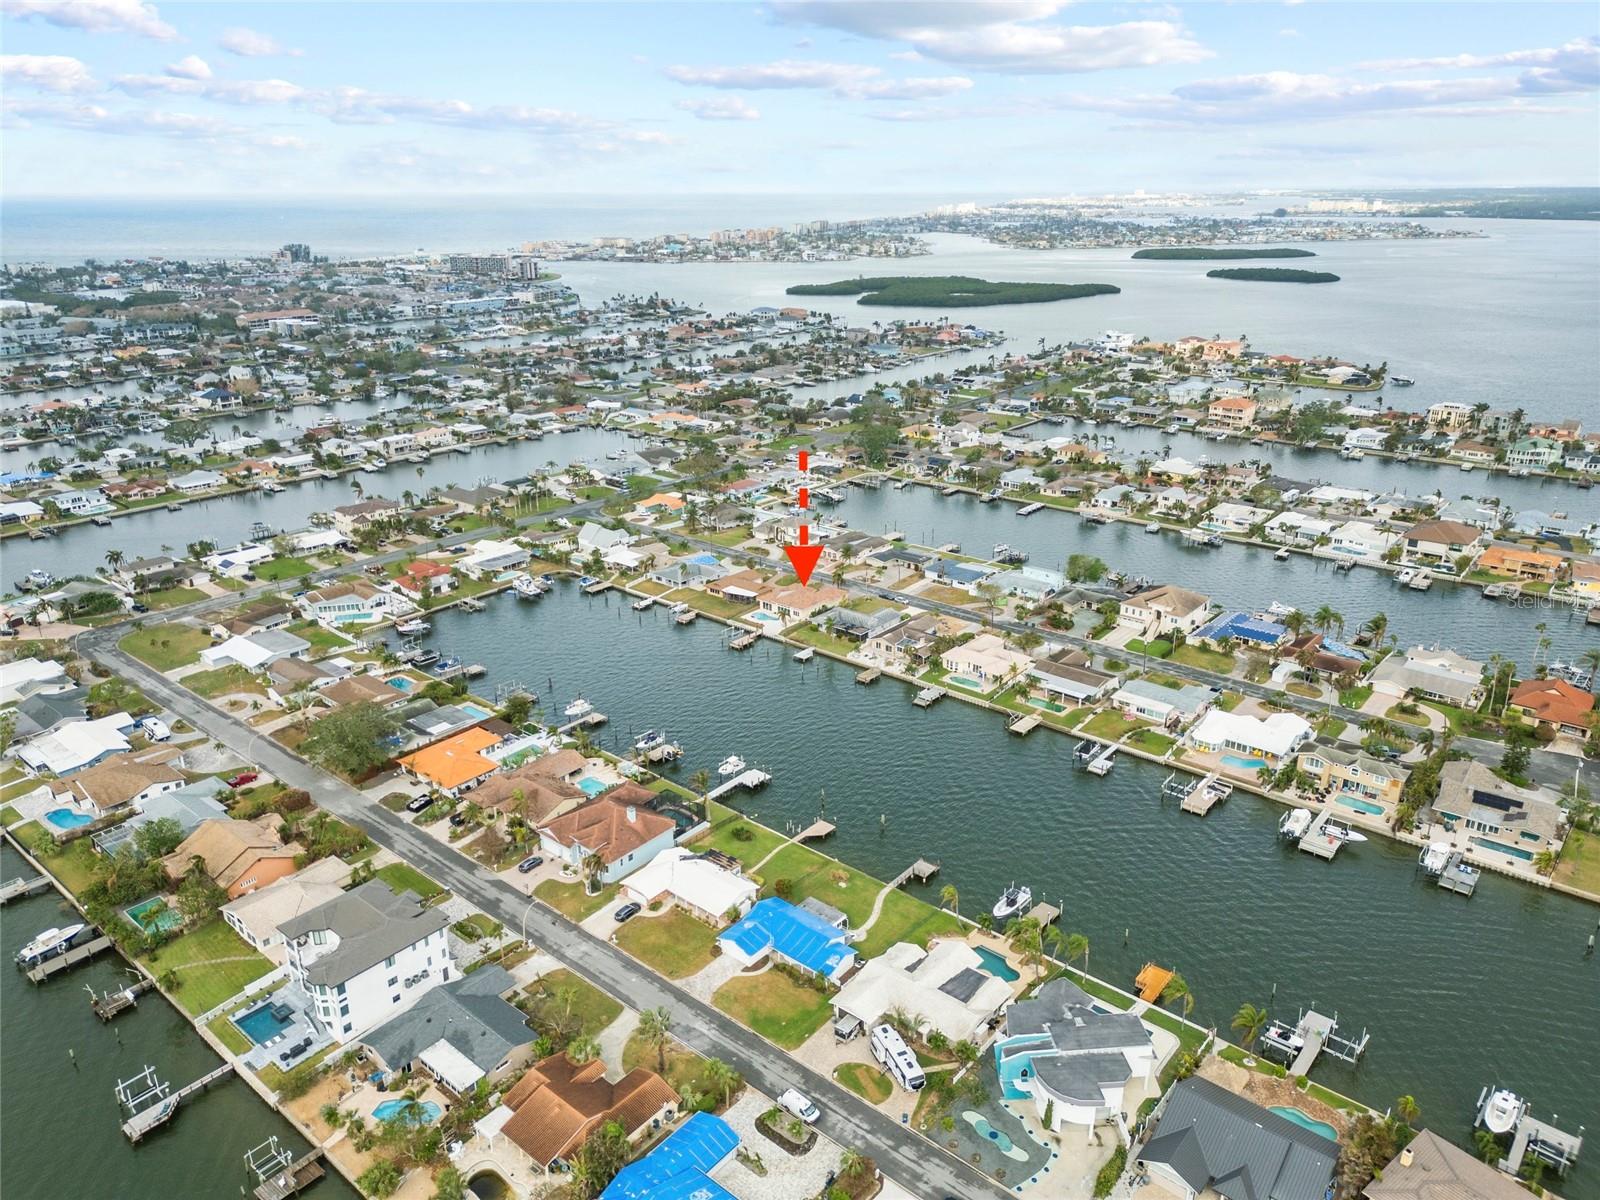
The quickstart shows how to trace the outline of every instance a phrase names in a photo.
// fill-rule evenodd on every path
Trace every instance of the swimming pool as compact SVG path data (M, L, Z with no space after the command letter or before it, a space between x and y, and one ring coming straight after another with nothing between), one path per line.
M1297 1108L1289 1106L1272 1106L1271 1111L1314 1133L1333 1141L1338 1142L1338 1132L1331 1124L1316 1120Z
M968 689L981 692L985 690L985 685L979 680L960 674L951 674L946 676L946 682Z
M1020 977L1018 972L1012 968L1003 956L989 948L980 946L973 948L982 961L981 970L996 978L1009 982L1015 981Z
M380 1121L405 1120L409 1123L432 1124L442 1115L442 1110L438 1104L432 1101L420 1101L420 1112L410 1117L403 1115L411 1102L403 1099L392 1099L380 1103L372 1112L373 1117Z
M147 933L174 929L180 926L183 920L181 912L168 906L165 900L159 896L154 896L124 910L124 916L140 930Z
M1335 797L1335 802L1359 812L1370 815L1380 815L1385 811L1382 806L1359 798L1340 795Z
M480 720L486 719L494 715L492 712L477 705L471 704L461 704L457 706L463 711Z
M1472 843L1485 849L1514 857L1524 861L1532 861L1535 856L1533 852L1511 845L1488 838L1474 836L1469 839Z
M1065 706L1051 701L1029 697L1026 702L1030 706L1048 711L1054 713L1061 713L1066 711Z
M409 677L403 676L394 676L387 680L387 685L403 693L410 693L413 687L413 682Z
M51 810L45 814L46 821L58 828L64 830L76 829L91 823L94 818L69 808L64 807Z
M1239 769L1248 770L1257 770L1268 765L1265 759L1257 757L1245 757L1233 754L1224 754L1219 757L1222 764Z
M588 775L580 777L575 784L588 796L592 798L607 790L611 785L600 779Z
M280 1017L274 1014L272 1004L265 1003L247 1013L232 1018L232 1023L256 1045L264 1045L273 1038L278 1036L292 1024L292 1017Z

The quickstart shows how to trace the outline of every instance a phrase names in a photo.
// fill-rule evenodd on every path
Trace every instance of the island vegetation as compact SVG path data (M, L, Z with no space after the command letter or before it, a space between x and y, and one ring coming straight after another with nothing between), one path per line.
M1310 284L1338 282L1341 277L1334 273L1283 268L1257 268L1216 269L1207 272L1207 278L1254 281Z
M860 295L859 304L887 306L962 307L1036 303L1119 293L1121 288L1106 283L1069 284L991 281L965 276L887 276L883 277L861 277L829 283L795 285L786 289L789 295Z
M1271 247L1241 247L1231 248L1219 247L1188 246L1139 249L1131 256L1135 259L1158 260L1234 260L1314 257L1316 252L1295 248Z

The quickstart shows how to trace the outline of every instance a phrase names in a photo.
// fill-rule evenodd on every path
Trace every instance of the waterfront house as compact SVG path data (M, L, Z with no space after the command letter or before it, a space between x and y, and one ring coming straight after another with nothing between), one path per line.
M446 933L451 919L440 909L426 907L412 891L396 893L383 880L372 880L284 922L279 928L287 946L286 964L291 980L313 1001L318 1022L344 1040L381 1022L436 984L448 982L456 973Z
M771 956L836 984L855 966L856 957L843 928L778 897L770 897L758 901L740 921L722 932L718 939L723 953L746 968L754 966Z
M480 580L516 570L524 566L530 558L530 552L515 542L490 539L481 539L470 546L466 556L458 560L457 566L461 573L474 580Z
M1214 1195L1227 1200L1325 1200L1334 1193L1339 1142L1196 1075L1174 1084L1158 1110L1156 1127L1135 1156L1136 1166L1178 1200L1193 1200Z
M1558 579L1566 560L1557 555L1528 549L1518 545L1497 543L1489 546L1478 558L1474 568L1501 576L1520 580L1553 583Z
M705 590L708 594L725 598L743 604L754 604L759 598L770 590L770 586L762 575L750 568L721 576L706 582Z
M999 572L991 576L988 581L1009 595L1018 596L1035 603L1048 599L1066 587L1067 581L1064 573L1048 568L1030 565L1023 565L1012 569Z
M1391 808L1398 804L1409 771L1400 765L1376 758L1361 751L1318 743L1300 748L1296 757L1298 769L1309 776L1318 792L1323 795L1354 797Z
M419 1071L431 1077L452 1096L467 1096L482 1082L491 1087L504 1081L533 1057L533 1033L521 1011L502 997L516 988L516 982L502 966L491 964L431 989L410 1006L363 1034L360 1041L388 1073Z
M603 555L614 548L630 545L634 539L634 535L623 529L612 529L587 520L580 528L576 539L577 553L586 559L596 553Z
M1423 1129L1388 1163L1375 1173L1362 1193L1366 1200L1526 1200L1530 1191L1522 1181L1452 1143L1429 1129Z
M707 855L700 855L682 847L673 846L660 851L644 866L628 877L623 888L629 899L645 905L661 902L674 904L705 922L720 926L730 912L741 918L753 905L759 892L757 884Z
M282 965L287 954L280 925L341 895L351 873L350 867L339 859L325 858L234 899L219 910L222 917L239 936L278 965Z
M255 820L216 818L204 821L162 860L168 878L175 884L190 871L198 859L200 869L232 899L280 880L295 871L295 857L302 849L294 843L285 844L276 831L280 819L272 813Z
M1559 736L1586 738L1592 723L1595 704L1595 694L1557 678L1525 680L1513 689L1509 698L1507 712L1521 724L1547 730Z
M711 1173L731 1155L739 1145L740 1137L725 1120L708 1112L701 1111L693 1114L676 1130L646 1154L623 1167L601 1194L600 1200L727 1200L733 1195L711 1178Z
M458 797L464 790L499 770L499 763L482 753L500 744L502 739L498 734L479 726L472 726L402 757L397 761L407 774L430 787L452 797Z
M133 730L135 722L127 712L119 712L94 720L72 721L30 738L13 749L16 758L35 771L64 776L91 766L112 755L129 750L128 734Z
M1381 560L1391 547L1399 542L1399 535L1379 528L1368 521L1352 520L1335 527L1329 534L1328 549L1337 554L1374 561Z
M1008 1101L1031 1101L1034 1116L1052 1132L1059 1134L1065 1126L1079 1130L1087 1144L1101 1124L1113 1125L1119 1143L1129 1139L1125 1114L1137 1106L1137 1097L1129 1097L1130 1089L1150 1089L1154 1084L1156 1054L1150 1033L1136 1014L1108 1011L1071 980L1060 976L1045 983L1032 998L1015 1002L1005 1012L1003 1031L994 1043L993 1054L1003 1096Z
M853 1018L869 1029L890 1014L904 1015L920 1037L941 1034L952 1044L964 1040L982 1043L986 1026L1012 998L1009 983L984 970L984 960L966 941L941 938L925 949L913 943L898 942L876 957L866 960L832 998L835 1021Z
M1094 668L1089 654L1074 648L1065 648L1030 664L1028 674L1040 698L1055 703L1085 704L1100 701L1117 688L1118 677Z
M63 517L88 517L112 511L114 507L98 487L58 492L43 498L55 503Z
M1246 431L1253 425L1258 408L1257 401L1247 396L1233 395L1216 398L1208 405L1207 416L1212 425L1236 433Z
M1336 522L1289 510L1276 515L1264 523L1264 533L1267 540L1286 545L1311 546L1325 539L1330 539L1337 527Z
M1312 726L1294 713L1280 712L1261 718L1214 708L1205 713L1185 734L1185 741L1197 749L1222 755L1226 765L1251 769L1264 765L1277 766L1313 735Z
M1145 720L1170 728L1199 716L1216 700L1214 691L1197 684L1187 684L1174 688L1142 678L1128 681L1112 694L1110 701L1124 716Z
M363 577L335 583L306 593L297 601L302 615L331 628L368 624L399 618L416 612L418 606L410 599L396 592L380 588Z
M984 632L945 651L940 657L941 665L950 676L963 677L980 685L980 690L988 690L1029 670L1033 664L1032 658L1007 646L1003 638L993 633ZM962 678L953 678L951 682L960 683Z
M785 624L810 620L818 613L842 603L847 597L847 593L838 587L822 584L814 586L796 584L785 587L775 588L762 593L757 600L761 611L783 617Z
M1210 642L1224 648L1236 643L1271 649L1281 645L1290 635L1288 628L1278 623L1234 610L1217 616L1190 635L1190 640Z
M172 478L169 482L172 489L186 495L196 495L215 490L223 486L226 481L224 476L214 471L198 469Z
M1458 461L1484 465L1495 462L1498 452L1494 447L1484 443L1467 440L1460 440L1453 444L1448 456Z
M195 564L165 555L158 555L125 562L114 572L109 575L112 581L134 592L180 587L191 587L208 579L208 573Z
M1470 845L1477 851L1501 855L1510 860L1510 865L1526 867L1541 850L1559 850L1566 818L1560 806L1543 789L1518 787L1501 779L1487 766L1473 759L1448 761L1440 772L1439 792L1427 815L1453 832L1464 832Z
M1201 528L1219 532L1245 534L1258 524L1264 523L1272 517L1272 510L1252 505L1233 502L1222 502L1216 504L1206 511L1200 523Z
M1387 434L1385 430L1369 426L1359 426L1346 431L1342 441L1342 448L1347 450L1356 449L1364 451L1383 449Z
M184 788L188 781L184 774L164 762L141 761L132 753L122 753L106 758L66 779L53 780L49 786L56 800L67 802L90 813L97 818L130 806L138 807L157 797Z
M1546 468L1561 459L1562 447L1561 442L1545 437L1533 436L1520 439L1507 448L1505 462L1508 467Z
M458 583L449 564L433 559L418 559L404 565L392 581L394 586L401 589L414 599L443 595L455 590Z
M595 881L599 884L614 883L651 861L656 855L673 846L677 827L672 818L642 806L656 798L647 789L625 784L538 826L542 852L582 873L587 856L596 853L604 864Z
M1459 402L1440 402L1429 407L1426 414L1426 424L1432 428L1443 430L1461 429L1469 427L1473 418L1472 406Z
M924 612L901 620L896 624L868 638L862 647L864 656L874 661L896 669L921 668L935 656L937 644L944 639L952 640L972 627L970 623L938 613Z
M381 497L372 497L349 505L336 507L332 512L334 527L344 536L354 539L366 527L374 522L398 517L402 511L402 506L399 502Z
M824 622L828 631L836 636L862 643L892 627L901 623L903 616L901 611L893 607L881 608L866 612L844 607L833 609Z
M1403 532L1404 559L1407 563L1427 565L1452 564L1459 556L1476 554L1488 542L1485 531L1475 526L1459 521L1434 519L1418 522Z
M1589 559L1574 559L1570 561L1569 574L1570 591L1573 595L1594 600L1600 600L1600 561Z
M570 1163L587 1138L610 1122L621 1126L631 1144L671 1121L679 1101L677 1092L667 1081L646 1068L636 1068L614 1083L606 1077L606 1064L598 1058L579 1064L563 1052L542 1060L527 1070L504 1094L499 1105L479 1125L500 1134L526 1154L541 1171L547 1172Z
M1133 629L1136 636L1146 639L1156 638L1173 632L1190 633L1204 625L1210 611L1210 601L1206 596L1174 585L1158 585L1138 591L1121 601L1117 621L1118 625Z
M1465 708L1476 708L1483 698L1482 679L1486 665L1443 648L1416 646L1401 654L1391 654L1375 667L1369 678L1376 689L1399 698L1412 695Z

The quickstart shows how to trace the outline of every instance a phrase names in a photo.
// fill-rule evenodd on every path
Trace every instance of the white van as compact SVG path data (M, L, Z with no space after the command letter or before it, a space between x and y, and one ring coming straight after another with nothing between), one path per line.
M808 1124L814 1124L820 1117L820 1111L815 1103L796 1089L790 1087L778 1097L777 1104L793 1116Z
M925 1074L919 1062L898 1031L888 1024L874 1026L871 1033L871 1048L874 1057L900 1086L911 1091L921 1090L925 1083Z

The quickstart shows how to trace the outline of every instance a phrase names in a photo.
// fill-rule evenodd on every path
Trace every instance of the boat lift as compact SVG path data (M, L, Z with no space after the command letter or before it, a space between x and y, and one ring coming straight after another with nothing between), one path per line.
M1260 1038L1264 1051L1269 1050L1281 1055L1289 1063L1288 1072L1291 1078L1307 1075L1318 1057L1324 1053L1352 1064L1358 1063L1370 1042L1370 1033L1364 1027L1359 1038L1352 1039L1339 1036L1337 1012L1331 1018L1312 1009L1301 1009L1293 1027L1280 1020L1272 1020Z

